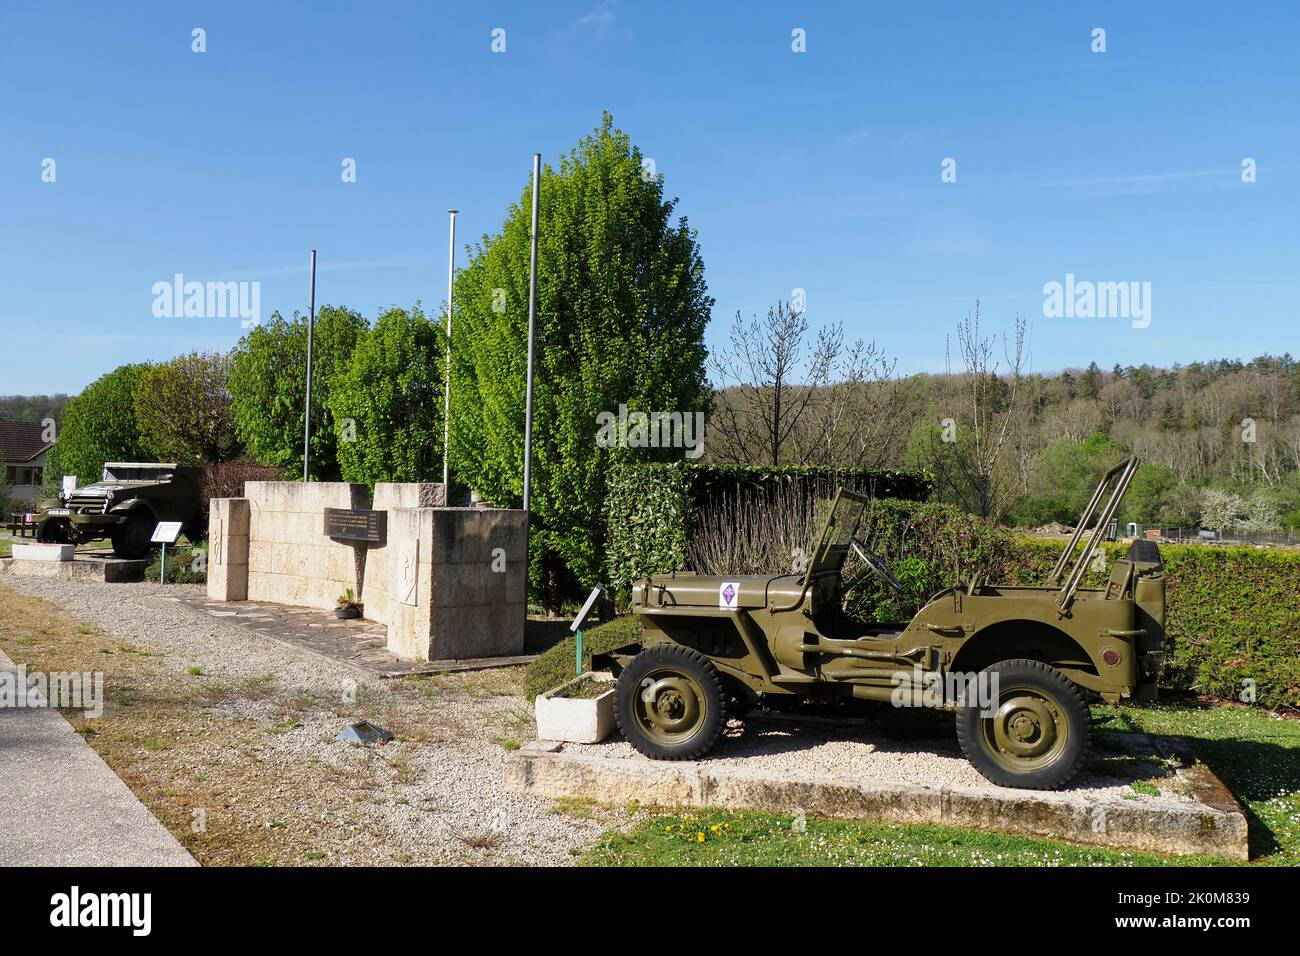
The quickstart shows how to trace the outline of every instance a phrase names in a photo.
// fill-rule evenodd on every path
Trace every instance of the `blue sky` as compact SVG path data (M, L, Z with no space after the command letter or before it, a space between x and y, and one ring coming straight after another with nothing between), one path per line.
M179 273L197 281L261 281L261 312L306 310L308 249L319 249L318 302L350 305L373 317L383 306L444 299L448 207L460 208L459 237L470 241L497 227L526 182L534 150L552 161L611 112L660 172L698 234L715 307L709 342L722 341L735 311L758 312L802 287L811 322L842 320L849 334L878 341L906 372L943 369L945 337L978 296L987 330L1008 330L1017 311L1030 320L1034 368L1177 362L1296 349L1300 194L1300 75L1293 48L1300 16L1295 5L987 3L874 4L553 2L545 4L425 3L5 3L0 15L0 325L9 355L0 367L0 393L73 392L120 363L232 346L241 335L237 319L154 317L152 286ZM1043 283L1077 279L1151 283L1151 326L1137 329L1126 319L1045 318ZM340 181L343 158L357 160L357 183ZM191 52L192 28L206 30L207 53ZM1240 181L1245 157L1257 161L1257 182ZM492 53L492 29L506 30L506 53ZM943 159L956 160L956 182L940 182ZM1095 27L1106 29L1106 53L1091 52ZM44 158L56 159L56 182L41 182ZM793 29L806 30L806 53L791 51Z

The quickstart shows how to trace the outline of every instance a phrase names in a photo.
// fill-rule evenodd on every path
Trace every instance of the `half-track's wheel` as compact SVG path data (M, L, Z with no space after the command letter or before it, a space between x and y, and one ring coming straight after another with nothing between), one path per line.
M137 559L145 557L151 548L152 527L147 520L141 517L132 517L124 525L120 526L112 533L111 540L114 554L120 558Z

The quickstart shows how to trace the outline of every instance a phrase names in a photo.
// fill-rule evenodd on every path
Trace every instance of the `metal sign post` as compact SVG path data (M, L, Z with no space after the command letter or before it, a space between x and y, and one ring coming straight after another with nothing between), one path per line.
M604 585L598 582L589 595L586 601L570 626L570 630L575 634L576 652L576 674L580 676L583 672L582 666L583 662L583 655L582 651L583 637L582 626L598 599L604 592Z
M449 475L448 461L449 457L450 388L453 292L455 232L457 209L449 209L450 223L446 341L444 401L444 441L443 486L444 503L450 503Z
M175 544L181 532L183 522L160 522L156 526L151 537L151 543L161 543L160 568L160 584L165 582L166 550L167 544Z

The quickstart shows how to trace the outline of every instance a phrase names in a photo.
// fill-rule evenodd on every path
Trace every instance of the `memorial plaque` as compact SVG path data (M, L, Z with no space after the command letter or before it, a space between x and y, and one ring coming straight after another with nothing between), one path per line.
M385 543L387 527L387 512L362 509L346 509L324 508L324 529L327 536L338 540L372 543Z

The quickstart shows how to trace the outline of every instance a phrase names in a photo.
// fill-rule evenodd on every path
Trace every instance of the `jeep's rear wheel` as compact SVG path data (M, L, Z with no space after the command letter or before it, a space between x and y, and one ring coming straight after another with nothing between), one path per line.
M111 540L114 554L120 558L137 559L145 557L150 549L151 527L147 520L134 516L112 533Z
M620 674L615 699L615 714L621 733L638 751L654 759L692 759L705 753L715 744L726 722L726 698L718 672L707 659L691 649L676 644L662 644L640 651Z
M1087 750L1090 727L1089 711L1080 688L1051 666L1035 660L1019 659L1000 662L982 671L981 680L997 675L996 696L982 709L978 701L958 710L956 722L958 740L967 759L984 777L1001 786L1040 790L1059 789L1077 772Z

